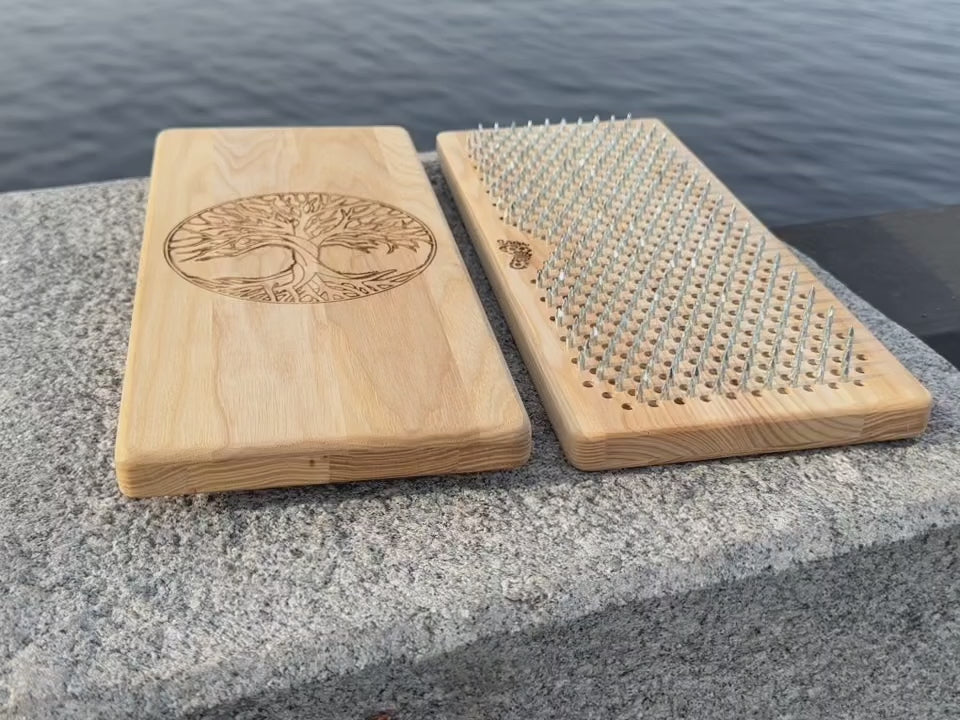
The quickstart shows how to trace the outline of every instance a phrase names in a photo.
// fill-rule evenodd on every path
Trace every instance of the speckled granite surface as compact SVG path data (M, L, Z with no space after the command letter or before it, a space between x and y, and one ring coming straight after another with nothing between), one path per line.
M136 180L0 196L0 717L291 717L362 718L380 708L396 708L399 718L696 717L951 717L959 705L957 524L960 517L960 371L825 277L826 281L930 389L936 402L929 432L917 441L622 472L582 474L566 463L435 166L428 165L534 425L534 460L521 470L494 474L150 501L128 501L117 492L111 459L147 182Z

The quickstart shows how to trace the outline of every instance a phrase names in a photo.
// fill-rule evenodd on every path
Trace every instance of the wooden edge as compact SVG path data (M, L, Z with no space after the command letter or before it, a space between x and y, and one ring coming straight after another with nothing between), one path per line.
M285 126L254 125L250 126L195 126L185 125L165 128L157 132L155 139L184 132L206 131L213 130L220 132L236 131L241 132L255 132L290 129ZM407 128L401 125L384 124L375 125L356 124L358 125L314 125L292 126L298 130L308 130L312 129L336 131L341 130L345 131L354 130L388 131L402 133L408 138L412 138Z
M394 446L342 448L325 452L319 449L287 452L277 449L256 454L249 452L232 458L202 461L182 460L175 462L147 462L134 458L117 459L115 470L119 488L124 495L134 498L281 487L448 474L459 474L517 468L526 463L531 455L530 424L524 412L524 422L515 428L504 428L469 442L462 438L426 443L419 442L405 447Z
M776 422L758 422L725 429L723 448L709 451L715 432L713 428L701 428L680 433L665 429L642 436L628 435L617 437L604 437L570 434L561 437L561 444L568 459L578 469L589 471L606 470L736 457L742 457L838 446L915 438L925 432L930 412L929 406L915 404L898 411L885 410L871 418L854 412L846 416L806 420L793 419ZM812 438L823 437L824 432L831 432L830 440L804 440L773 445L770 441L771 434L788 435ZM657 445L657 453L649 453L651 442Z

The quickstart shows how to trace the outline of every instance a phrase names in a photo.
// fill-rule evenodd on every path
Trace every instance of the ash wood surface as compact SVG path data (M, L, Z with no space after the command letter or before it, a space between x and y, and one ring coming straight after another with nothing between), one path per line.
M919 435L926 426L931 402L929 394L869 332L798 260L786 245L769 235L766 251L779 253L784 267L796 269L801 286L815 288L816 310L834 307L837 338L852 327L856 335L856 370L847 382L804 382L802 386L752 392L748 390L690 398L641 401L634 390L617 391L578 365L577 354L566 345L538 286L537 273L549 256L556 240L519 229L497 209L471 155L471 132L448 132L438 135L437 146L444 173L565 452L574 466L590 470L649 465L903 438ZM657 120L642 121L665 136L679 159L689 161L718 193L737 206L737 219L769 232L695 156ZM578 268L578 273L596 272L594 268Z
M408 134L398 127L269 129L177 129L160 133L156 146L116 445L116 470L121 491L134 497L489 470L523 464L530 452L530 425L476 294Z

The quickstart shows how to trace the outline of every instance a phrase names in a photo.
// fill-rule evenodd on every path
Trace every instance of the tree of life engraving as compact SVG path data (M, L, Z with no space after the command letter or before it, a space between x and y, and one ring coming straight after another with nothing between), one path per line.
M409 281L430 263L437 249L434 236L423 222L402 210L379 202L329 193L278 193L237 199L201 211L180 222L166 238L165 255L170 266L184 278L201 287L236 298L275 303L324 303L358 298L390 290Z

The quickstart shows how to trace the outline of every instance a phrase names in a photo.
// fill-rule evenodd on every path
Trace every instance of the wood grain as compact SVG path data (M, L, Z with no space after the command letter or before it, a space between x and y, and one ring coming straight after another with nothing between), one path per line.
M268 129L175 129L160 133L156 146L116 445L116 470L121 491L136 497L486 470L523 464L531 451L529 422L455 244L407 132L398 127Z
M781 254L784 265L797 268L801 283L816 288L817 307L835 307L837 329L855 328L858 353L864 353L855 382L831 383L756 393L744 392L648 404L623 392L599 392L595 378L578 367L576 358L562 341L534 278L550 253L553 241L536 236L502 220L470 157L469 132L448 132L438 135L437 146L443 170L526 363L532 375L567 457L578 468L593 470L668 463L903 438L920 434L926 426L931 402L929 394L782 242L771 236L766 247ZM671 145L710 180L711 186L737 204L737 217L769 232L697 158L657 120L643 120L669 136Z

